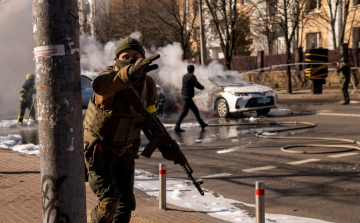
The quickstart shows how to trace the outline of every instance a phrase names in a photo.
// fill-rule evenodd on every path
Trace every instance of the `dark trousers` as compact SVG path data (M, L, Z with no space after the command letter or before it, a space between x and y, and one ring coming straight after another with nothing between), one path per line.
M200 116L199 111L197 107L193 101L191 97L190 99L183 99L184 102L182 110L178 119L176 123L176 127L179 128L184 118L187 116L189 109L193 112L196 118L196 119L201 126L205 124L204 123Z
M20 102L20 108L18 116L18 120L19 122L23 122L23 118L25 113L25 110L28 109L30 110L31 108L32 102ZM29 118L35 120L35 109L34 106L30 112L30 114Z
M348 88L350 80L351 79L344 78L342 79L341 80L341 93L343 97L344 101L344 102L349 103L350 101L349 93L348 92Z

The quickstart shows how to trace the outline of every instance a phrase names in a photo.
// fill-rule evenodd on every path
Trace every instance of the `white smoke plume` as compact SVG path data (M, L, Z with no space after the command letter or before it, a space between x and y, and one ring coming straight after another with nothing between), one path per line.
M1 26L0 39L0 73L1 77L0 88L0 104L4 106L0 110L0 119L16 118L19 110L19 92L24 82L27 73L33 73L35 69L35 62L33 58L33 52L34 46L32 28L32 2L21 0L0 0L0 22ZM166 95L174 95L180 91L182 83L182 77L187 71L188 62L182 60L182 50L179 43L173 43L157 50L150 50L146 49L146 57L158 53L162 56L154 63L159 64L159 69L151 72L150 74L164 89ZM88 76L93 79L102 70L109 66L114 65L114 52L119 41L111 41L103 45L93 37L85 36L80 36L81 66L81 73ZM195 65L195 74L201 83L200 77L204 77L216 75L223 75L230 72L223 72L223 66L216 62L212 62L209 66ZM140 39L140 32L135 32L130 36L136 39ZM25 113L26 118L28 113Z

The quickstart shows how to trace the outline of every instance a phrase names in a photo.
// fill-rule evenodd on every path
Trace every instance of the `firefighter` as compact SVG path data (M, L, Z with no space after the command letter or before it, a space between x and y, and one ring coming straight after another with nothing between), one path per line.
M133 192L135 162L140 144L140 128L135 124L144 121L143 116L139 113L124 100L119 92L129 86L132 86L143 102L143 106L152 114L156 114L155 106L156 94L156 85L154 81L147 73L158 68L157 64L150 64L161 56L159 54L145 58L145 52L141 43L135 39L128 37L120 41L115 51L116 63L99 73L93 82L93 87L94 93L89 103L84 122L84 140L85 146L84 155L89 185L93 192L97 195L99 202L91 212L91 223L103 222L122 223L130 222L131 215L131 211L135 209L135 198ZM175 160L177 157L171 157L170 160Z
M36 94L36 90L34 86L35 84L35 75L31 73L30 73L26 75L26 80L20 91L20 110L18 116L18 125L22 125L23 123L23 119L26 108L27 110L28 108L30 113L29 118L35 121L35 110L36 109L32 108L33 102L33 95Z
M350 103L350 99L348 91L348 86L350 82L350 67L347 63L347 59L346 57L342 57L340 58L340 62L341 63L337 62L337 74L340 75L341 91L344 101L343 101L342 105L346 105Z

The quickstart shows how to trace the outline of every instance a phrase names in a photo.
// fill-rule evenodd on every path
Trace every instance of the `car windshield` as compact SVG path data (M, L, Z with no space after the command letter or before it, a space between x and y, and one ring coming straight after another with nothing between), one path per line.
M92 88L92 80L89 78L83 75L81 75L81 88Z
M221 87L230 86L239 86L247 84L252 84L252 83L238 76L226 75L217 75L219 76L210 77L209 80L216 84L216 85Z

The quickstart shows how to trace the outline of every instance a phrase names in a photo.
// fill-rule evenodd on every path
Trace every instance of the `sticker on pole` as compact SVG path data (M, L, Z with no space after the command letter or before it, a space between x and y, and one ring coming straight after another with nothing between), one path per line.
M35 47L34 50L34 54L35 58L42 57L62 56L65 55L65 46L63 45L48 45L50 46L45 46Z

